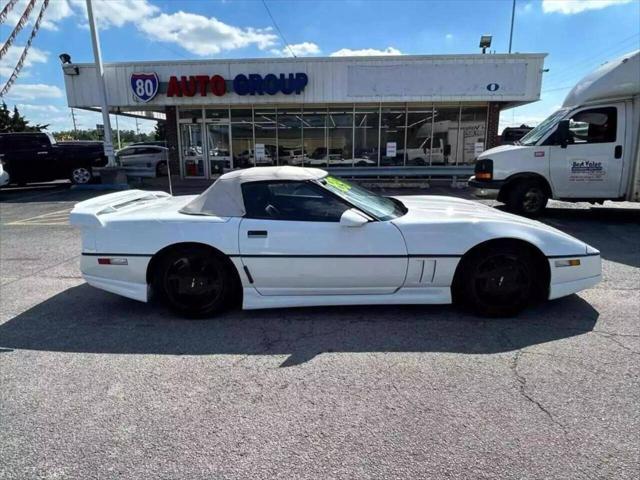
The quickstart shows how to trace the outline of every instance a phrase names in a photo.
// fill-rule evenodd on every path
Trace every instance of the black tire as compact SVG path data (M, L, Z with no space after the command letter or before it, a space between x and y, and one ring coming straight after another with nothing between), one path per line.
M494 244L473 251L463 257L453 285L454 302L462 305L476 314L489 317L508 317L516 315L529 305L541 299L544 291L543 266L537 264L538 259L529 248L515 244Z
M236 296L236 285L231 274L228 262L212 249L202 246L189 246L185 245L166 252L159 260L154 271L153 286L159 297L171 310L180 315L189 318L203 318L212 316L224 310Z
M168 169L167 162L165 161L160 161L156 166L156 177L163 177L168 175Z
M90 167L81 166L77 166L72 168L71 172L69 177L72 183L76 185L83 185L91 183L93 177L92 172Z
M540 215L544 210L547 204L549 198L546 190L540 182L532 180L520 181L511 187L506 197L506 204L508 211L521 215L534 217Z

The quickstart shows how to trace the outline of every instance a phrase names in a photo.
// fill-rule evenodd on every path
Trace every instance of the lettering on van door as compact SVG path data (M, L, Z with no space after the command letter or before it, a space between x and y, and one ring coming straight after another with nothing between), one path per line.
M601 182L605 180L606 172L601 161L591 161L585 160L583 161L572 161L570 168L569 181L574 182Z

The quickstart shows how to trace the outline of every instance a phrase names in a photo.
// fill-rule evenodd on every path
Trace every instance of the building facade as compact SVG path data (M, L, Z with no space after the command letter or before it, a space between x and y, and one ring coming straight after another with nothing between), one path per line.
M545 54L477 55L311 58L119 63L105 65L105 79L110 110L115 113L152 117L164 121L172 166L184 178L208 178L228 169L267 165L298 165L322 167L421 168L426 169L471 165L478 153L495 145L500 110L539 100ZM94 64L63 65L69 107L95 109L101 105Z

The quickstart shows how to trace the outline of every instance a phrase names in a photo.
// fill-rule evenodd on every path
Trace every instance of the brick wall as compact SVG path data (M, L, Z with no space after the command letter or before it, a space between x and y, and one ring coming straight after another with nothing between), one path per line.
M178 141L178 134L176 120L176 107L169 106L165 107L166 121L166 139L169 150L169 156L170 168L173 175L178 175L180 172L179 158Z
M498 132L499 124L500 108L500 104L495 102L489 103L487 121L487 137L485 149L489 149L498 145Z

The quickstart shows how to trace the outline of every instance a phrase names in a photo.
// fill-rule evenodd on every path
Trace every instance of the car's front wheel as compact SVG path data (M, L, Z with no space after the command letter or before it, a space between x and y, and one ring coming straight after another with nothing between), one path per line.
M160 294L160 298L175 312L186 317L199 318L211 316L223 310L234 297L234 284L229 265L215 251L203 246L182 246L164 254L155 270L154 285L154 290Z
M480 316L499 317L514 316L530 304L539 299L543 290L543 266L536 263L537 259L528 248L518 245L508 245L502 244L485 247L472 252L461 260L461 269L458 273L454 287L454 296L456 301L463 304Z
M91 169L86 167L74 167L70 173L70 179L73 183L77 185L81 185L90 183L93 177L92 174Z

